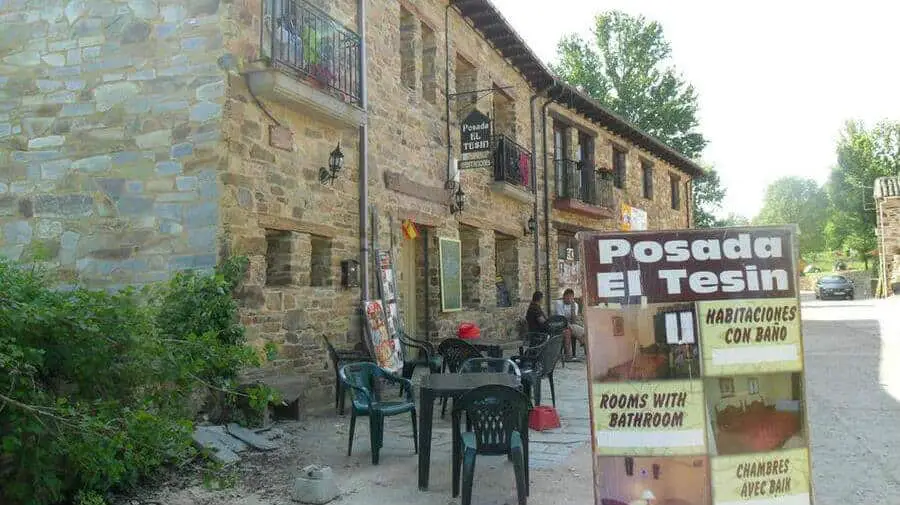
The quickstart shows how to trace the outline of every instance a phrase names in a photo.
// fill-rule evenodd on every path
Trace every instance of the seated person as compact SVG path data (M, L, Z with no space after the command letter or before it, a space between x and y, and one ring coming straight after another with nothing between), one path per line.
M535 291L532 296L532 300L526 312L527 332L549 333L549 329L547 325L547 318L541 306L541 303L543 299L543 293L540 291Z
M566 289L563 294L563 298L556 301L554 309L554 315L564 316L568 321L569 326L564 334L565 346L565 352L568 354L571 348L571 339L573 338L583 346L585 345L585 332L579 311L579 307L577 303L574 299L574 291L571 289ZM574 356L567 356L567 358L574 358Z

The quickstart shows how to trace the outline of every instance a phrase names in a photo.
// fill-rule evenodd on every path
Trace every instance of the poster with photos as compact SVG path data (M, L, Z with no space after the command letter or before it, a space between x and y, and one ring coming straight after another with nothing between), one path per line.
M813 494L810 469L802 336L796 262L796 229L792 227L749 227L739 228L577 234L583 266L583 292L587 345L595 504L655 505L662 503L701 505L811 505Z

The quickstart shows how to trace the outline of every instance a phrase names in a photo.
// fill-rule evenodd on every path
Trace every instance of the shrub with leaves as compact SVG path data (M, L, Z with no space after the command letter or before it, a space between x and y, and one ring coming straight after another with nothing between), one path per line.
M41 271L0 261L0 503L14 505L45 505L72 499L85 504L102 503L102 495L112 489L131 486L161 466L190 460L194 454L191 444L192 423L184 404L198 385L228 394L241 367L257 364L255 352L244 344L244 332L237 319L237 307L231 295L247 266L244 258L226 261L211 274L185 273L174 276L170 282L138 292L130 288L117 293L80 289L65 292L54 290Z

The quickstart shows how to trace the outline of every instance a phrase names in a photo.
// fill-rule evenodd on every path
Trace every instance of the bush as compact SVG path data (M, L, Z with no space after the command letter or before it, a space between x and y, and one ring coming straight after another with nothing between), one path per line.
M138 291L130 288L117 293L80 289L65 292L53 290L42 272L0 261L0 471L0 504L45 505L72 499L82 503L102 503L102 495L112 489L131 486L163 465L188 460L194 456L191 441L192 424L186 399L200 386L221 392L233 391L234 379L241 368L256 364L256 354L244 342L244 332L237 319L237 306L231 295L247 266L244 259L227 260L211 274L184 273L174 276L170 282Z

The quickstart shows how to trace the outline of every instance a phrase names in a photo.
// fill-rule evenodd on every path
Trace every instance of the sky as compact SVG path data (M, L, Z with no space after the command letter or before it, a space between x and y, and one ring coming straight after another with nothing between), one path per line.
M619 10L660 22L672 49L672 63L698 91L700 131L709 141L701 160L716 167L727 192L719 216L732 212L751 218L759 212L766 187L777 178L790 175L812 178L823 184L836 160L835 145L846 120L860 120L869 125L884 119L900 120L900 65L897 60L896 22L900 17L900 2L893 0L816 1L806 0L760 0L744 3L716 0L556 0L549 2L534 0L492 0L498 8L542 61L555 62L556 46L562 35L575 32L589 37L594 15L604 10Z

